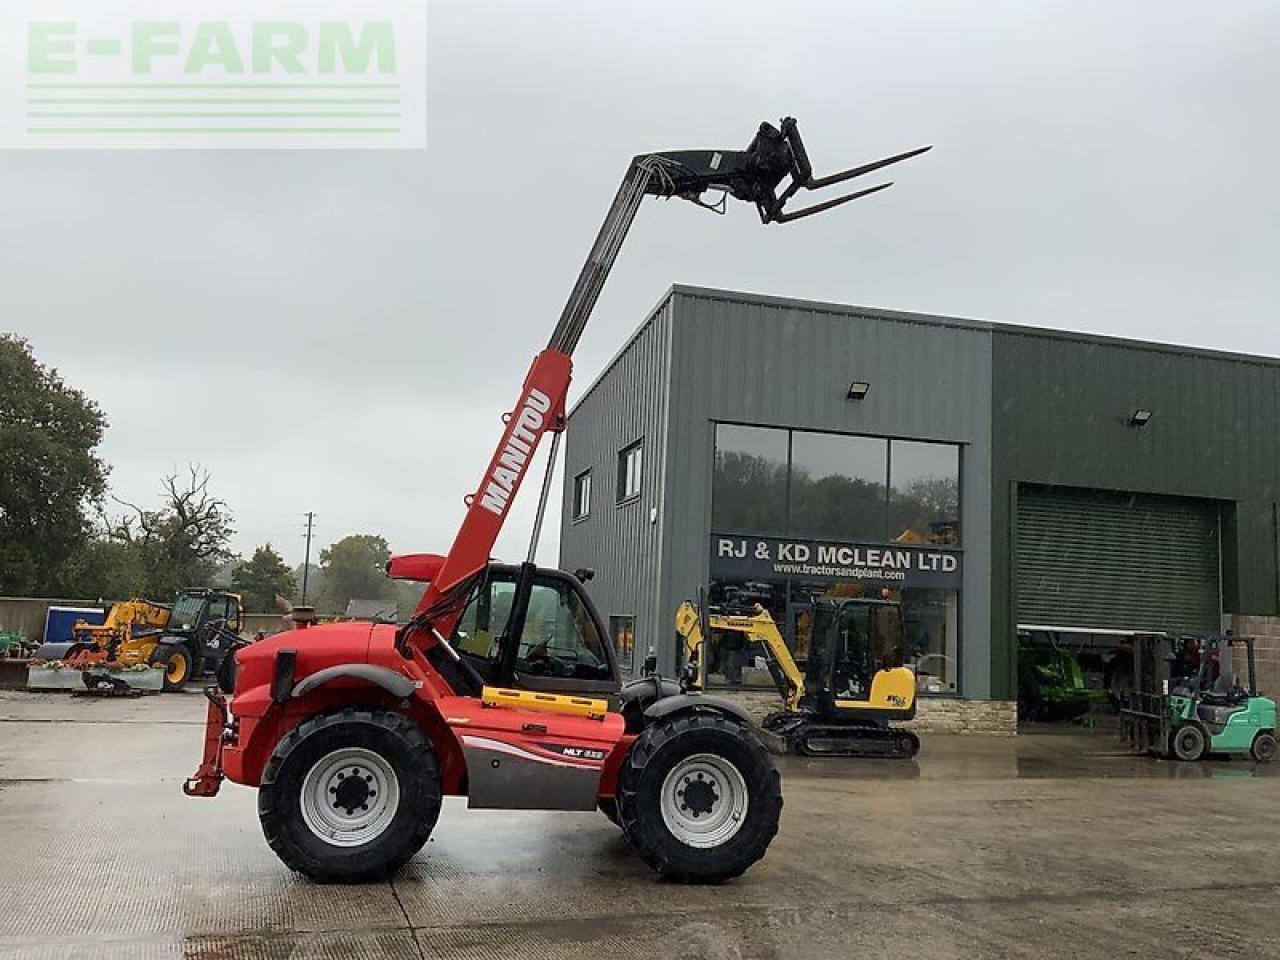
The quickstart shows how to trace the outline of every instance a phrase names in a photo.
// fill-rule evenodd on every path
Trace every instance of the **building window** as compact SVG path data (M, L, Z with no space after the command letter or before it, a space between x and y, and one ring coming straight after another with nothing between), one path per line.
M855 541L883 541L885 537L885 508L888 477L888 441L879 438L796 431L792 436L792 456L790 480L790 516L788 535Z
M575 476L573 484L572 519L576 521L586 518L590 511L591 489L591 475L589 470Z
M712 529L740 531L764 534L785 534L786 526L789 443L788 430L720 424L716 428L716 441L713 478L712 511Z
M628 674L634 673L634 651L635 619L634 615L609 616L610 631L615 651L620 669Z
M710 601L728 607L762 605L769 610L797 661L808 659L814 614L822 603L848 598L890 599L901 604L905 660L916 667L920 694L958 693L959 619L961 574L960 445L717 423L711 506ZM708 645L707 678L711 685L773 686L760 648L743 638L712 636Z
M618 456L617 501L621 503L637 498L641 491L641 480L643 443L639 441L622 450Z
M891 443L888 514L890 539L899 543L924 543L954 546L960 543L959 504L959 448L953 445L895 440Z

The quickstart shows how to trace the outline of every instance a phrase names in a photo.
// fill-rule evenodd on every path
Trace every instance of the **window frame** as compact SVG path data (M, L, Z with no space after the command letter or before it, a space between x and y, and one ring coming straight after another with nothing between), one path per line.
M539 675L514 669L511 683L516 689L595 696L611 696L618 692L618 666L612 645L603 634L607 628L583 585L573 575L553 569L538 568L527 582L530 594L535 587L551 588L574 595L600 640L604 657L602 665L608 676L596 679ZM457 634L457 624L448 642L462 656L468 659L488 683L501 671L504 657L509 654L513 668L525 633L529 597L520 598L521 568L504 564L489 566L475 589L479 592L490 592L495 583L508 583L514 585L513 604L501 626L497 629L490 623L490 647L488 657L464 649L453 641ZM519 615L519 634L510 648L504 650L500 641L511 625L511 618ZM474 602L478 602L478 596L470 598L458 622L462 622Z
M608 620L609 640L620 672L628 676L634 675L635 665L635 646L636 618L635 614L610 614ZM631 644L630 655L625 657L617 642L617 632L614 625L622 621L629 621L631 637Z
M588 519L590 515L592 488L592 472L590 468L574 475L571 491L571 521L575 523ZM580 497L580 492L585 488L585 498ZM585 499L585 505L580 511L580 507L582 499Z
M616 505L621 506L639 500L643 490L643 473L644 459L643 454L644 438L640 438L619 450L617 457ZM627 485L630 473L631 458L634 453L637 459L635 471L635 490L629 491Z

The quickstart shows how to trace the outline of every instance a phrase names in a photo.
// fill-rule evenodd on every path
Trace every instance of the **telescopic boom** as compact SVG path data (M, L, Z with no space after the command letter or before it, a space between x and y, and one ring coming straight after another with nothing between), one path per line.
M858 177L928 151L929 145L815 180L795 119L785 117L778 128L764 122L746 150L700 150L663 152L637 156L630 164L546 348L534 358L515 407L503 417L506 427L477 490L464 499L468 509L453 543L421 598L406 636L421 644L451 633L472 577L484 570L509 511L544 435L561 433L566 425L566 398L572 375L572 356L645 195L684 199L723 214L729 196L755 205L763 223L787 223L891 187L887 182L794 211L784 209L789 199L800 190L816 190ZM553 444L530 552L532 560L554 462ZM721 195L712 203L704 195L718 191Z

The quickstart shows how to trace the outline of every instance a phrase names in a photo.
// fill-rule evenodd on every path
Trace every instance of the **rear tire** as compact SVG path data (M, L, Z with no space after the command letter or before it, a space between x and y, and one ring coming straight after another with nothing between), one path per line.
M1172 735L1171 740L1172 751L1177 759L1189 762L1199 761L1205 755L1207 744L1205 735L1199 726L1189 723L1178 728Z
M279 742L265 770L259 794L259 817L266 840L285 865L318 882L359 882L385 878L409 860L427 841L441 811L441 785L437 761L422 731L404 715L390 711L348 708L314 717L301 724Z
M777 830L782 803L780 780L768 751L746 726L721 714L694 712L656 722L640 733L624 763L619 777L618 808L624 832L644 862L665 878L686 883L715 883L738 876L763 856Z
M1275 759L1277 752L1277 739L1275 735L1267 730L1257 734L1251 746L1250 753L1254 761L1258 763L1270 763Z

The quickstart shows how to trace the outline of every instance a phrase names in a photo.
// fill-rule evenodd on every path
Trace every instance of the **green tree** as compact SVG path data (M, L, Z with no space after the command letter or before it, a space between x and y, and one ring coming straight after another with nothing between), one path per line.
M107 423L99 407L82 392L66 385L56 371L37 362L27 341L8 335L0 335L0 592L8 594L55 594L68 592L67 563L88 540L90 527L86 509L104 494L107 469L95 453Z
M395 584L386 576L385 568L391 552L386 541L381 535L349 535L320 552L323 583L316 602L317 610L326 613L342 613L351 599L392 601L396 599Z
M250 559L236 567L231 579L232 589L241 594L246 610L258 612L270 612L276 609L276 595L290 600L294 597L297 586L293 574L285 564L282 557L268 543L256 548Z

